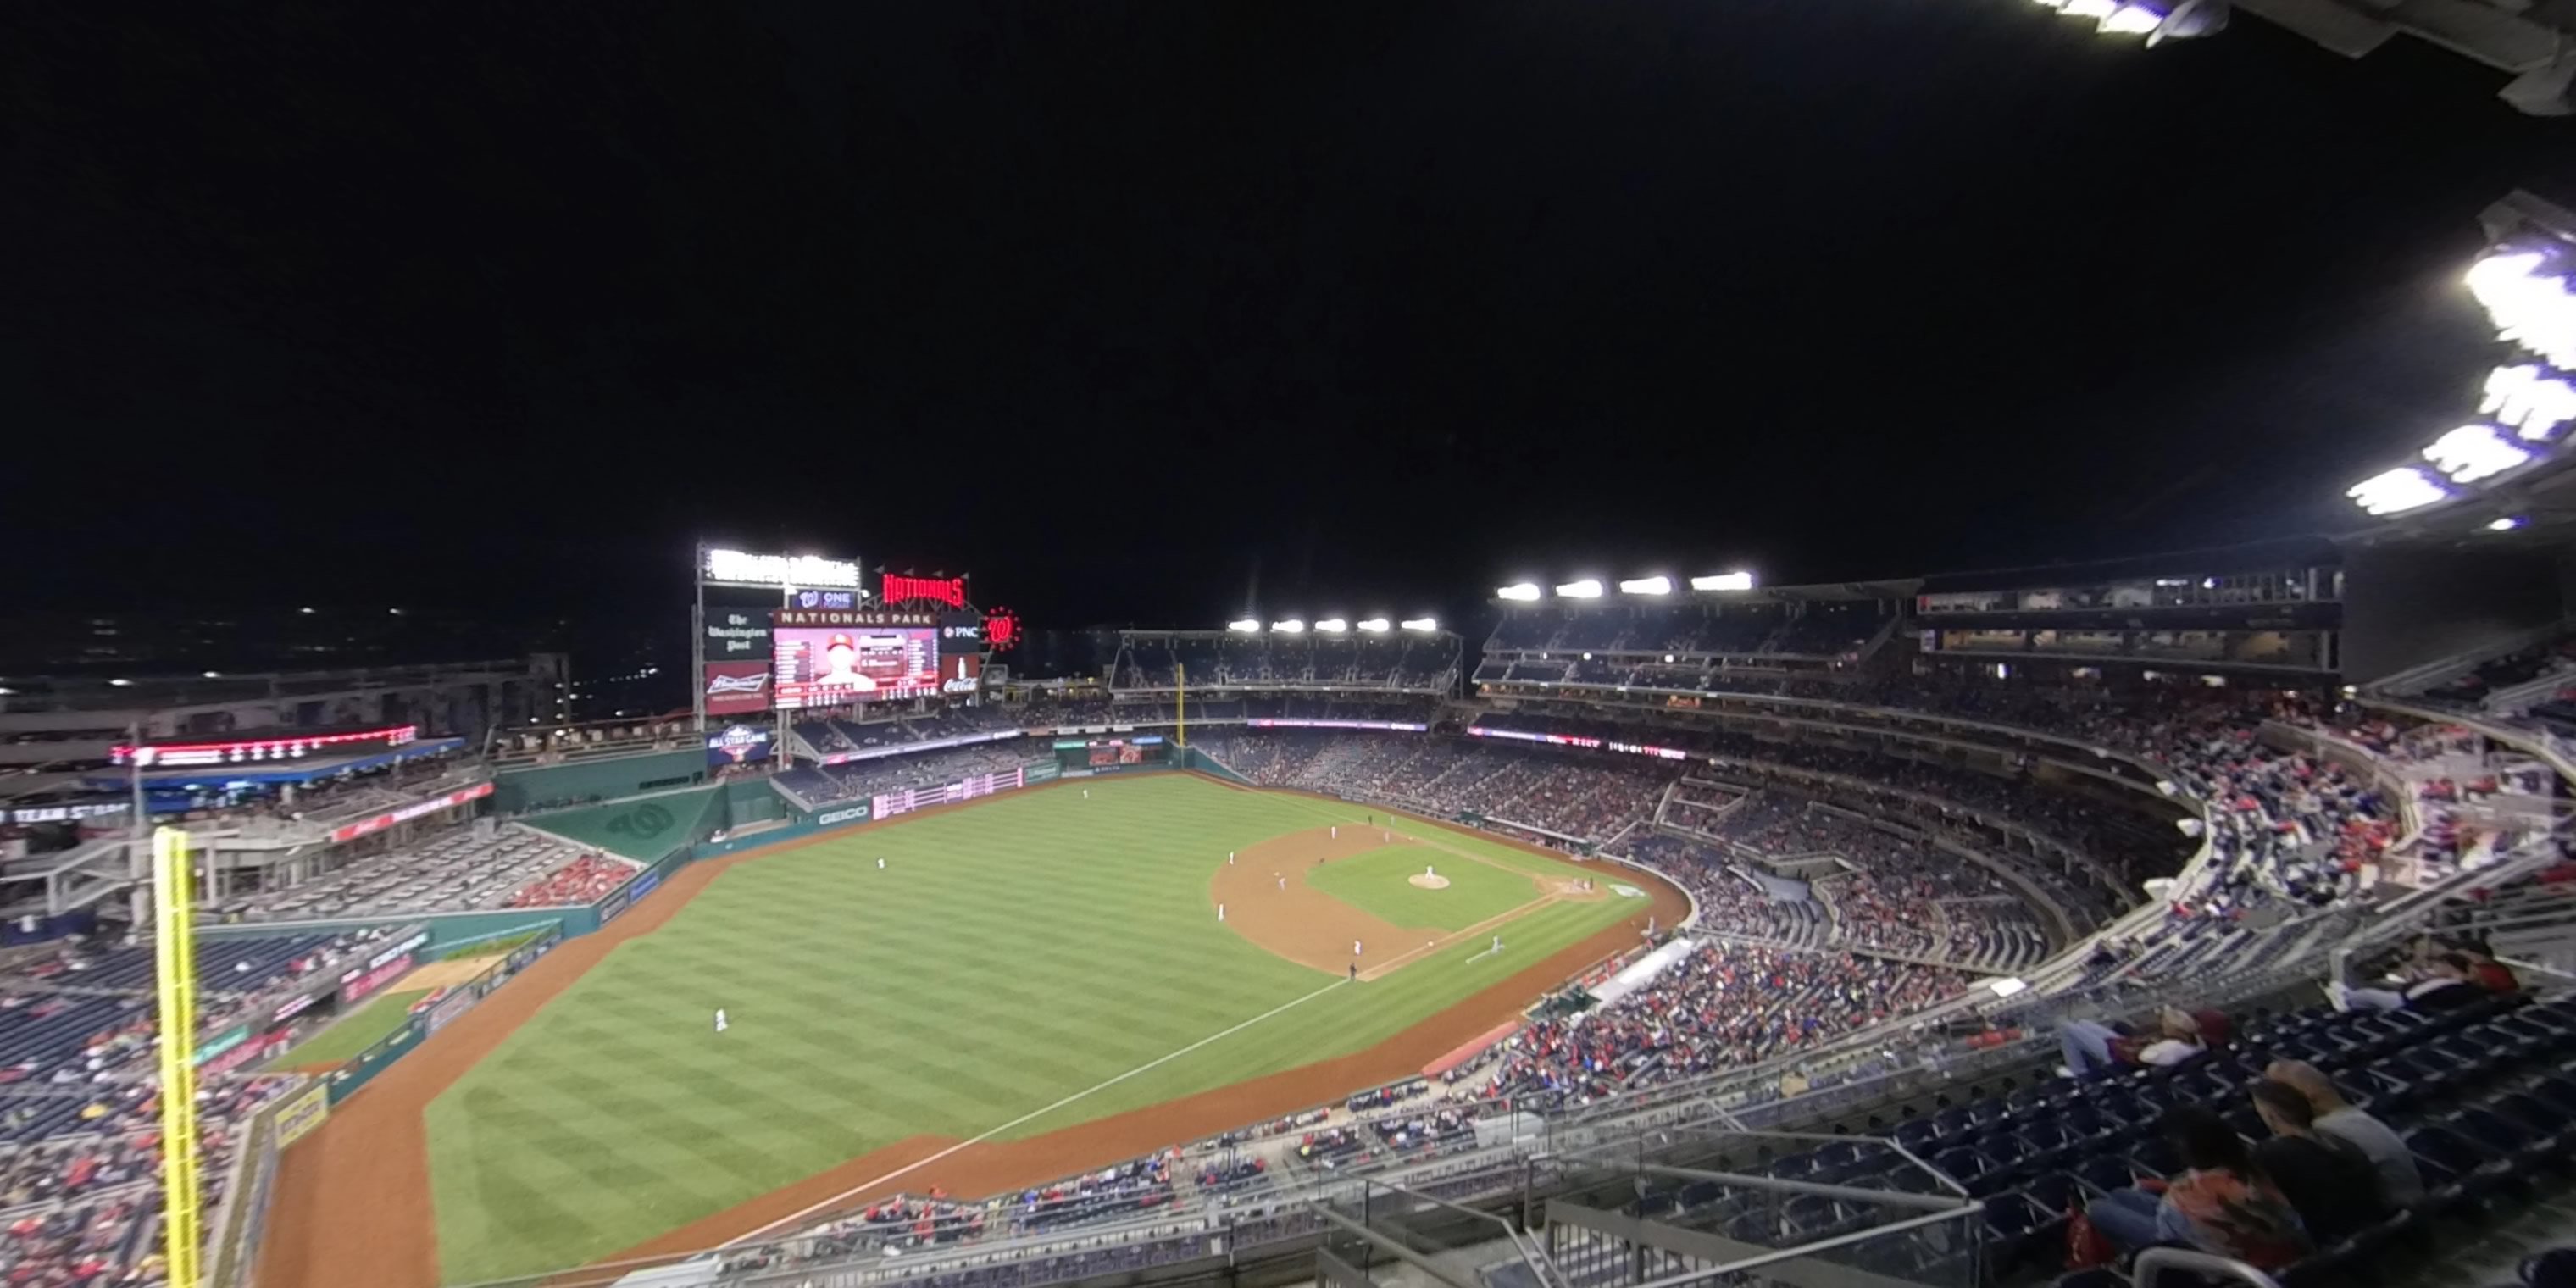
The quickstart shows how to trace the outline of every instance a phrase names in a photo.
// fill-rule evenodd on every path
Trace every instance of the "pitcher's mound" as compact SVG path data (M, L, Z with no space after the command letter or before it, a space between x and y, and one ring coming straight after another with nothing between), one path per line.
M1427 889L1445 889L1451 884L1449 879L1435 874L1415 874L1408 877L1409 883L1414 886Z

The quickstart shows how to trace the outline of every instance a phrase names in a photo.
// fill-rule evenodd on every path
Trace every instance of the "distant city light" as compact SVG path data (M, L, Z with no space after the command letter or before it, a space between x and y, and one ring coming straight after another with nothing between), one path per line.
M1339 634L1348 632L1349 624L1345 619L1337 618L1329 618L1314 622L1314 629L1319 632Z
M1287 619L1271 623L1270 630L1275 633L1290 634L1301 634L1306 630L1306 624L1300 619Z
M1496 593L1499 598L1510 601L1537 601L1541 595L1541 589L1536 583L1522 582L1499 588Z
M1754 588L1754 577L1750 572L1740 571L1729 573L1694 577L1690 579L1691 588L1698 591L1744 591Z
M1260 632L1262 625L1257 619L1240 619L1228 623L1226 629L1233 633L1254 634Z
M1671 577L1660 575L1624 580L1619 583L1620 590L1625 594L1657 596L1671 593L1673 586Z
M1403 620L1401 624L1404 630L1421 633L1436 633L1439 628L1436 618L1428 617Z
M309 606L299 608L299 613L305 615L311 615L317 611Z
M132 680L124 678L112 678L107 682L114 687L128 687L134 684Z
M2369 514L2383 517L2439 503L2450 495L2422 469L2409 466L2389 470L2358 483L2347 491L2347 496Z
M1390 629L1390 620L1384 617L1374 617L1357 622L1357 627L1360 631L1370 633L1387 633Z
M2487 530L2493 532L2503 532L2515 530L2524 526L2526 520L2517 516L2499 517L2485 525Z
M215 670L206 670L201 673L202 678L211 679L220 678L220 672Z
M2493 426L2474 424L2457 428L2443 435L2424 449L2422 455L2454 483L2469 483L2490 477L2529 462L2532 458L2530 452L2509 442Z
M1560 584L1554 588L1559 596L1569 598L1599 598L1603 593L1603 583L1597 579L1588 578L1568 583Z

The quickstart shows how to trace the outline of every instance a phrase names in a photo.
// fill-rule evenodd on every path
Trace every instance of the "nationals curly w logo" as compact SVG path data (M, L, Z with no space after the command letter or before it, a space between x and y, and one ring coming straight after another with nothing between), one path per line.
M610 833L634 836L639 839L648 839L669 829L675 821L674 816L666 809L656 804L645 804L621 814L612 819L607 826Z

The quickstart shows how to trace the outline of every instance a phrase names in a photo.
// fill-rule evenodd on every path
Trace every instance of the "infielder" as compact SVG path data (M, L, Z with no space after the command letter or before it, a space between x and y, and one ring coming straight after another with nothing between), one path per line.
M1219 903L1217 910L1217 920L1222 924L1225 920L1225 904Z
M1330 827L1330 839L1338 840L1338 828L1337 825Z
M1285 885L1284 876L1279 876L1277 880L1279 890L1284 891Z
M1362 955L1362 946L1361 942L1355 938L1351 954L1355 957Z

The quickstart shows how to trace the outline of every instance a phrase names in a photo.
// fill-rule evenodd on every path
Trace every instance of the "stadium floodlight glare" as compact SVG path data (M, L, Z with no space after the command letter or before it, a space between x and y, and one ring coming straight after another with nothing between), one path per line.
M1356 624L1358 630L1368 633L1385 633L1389 631L1391 626L1389 619L1381 616L1362 620Z
M2068 0L2061 10L2066 16L2099 20L2108 18L2118 7L2117 0Z
M317 611L309 606L299 607L299 613L303 615L311 615Z
M1261 632L1262 623L1256 619L1239 619L1228 623L1226 629L1231 633L1254 634Z
M2042 7L2054 10L2062 9L2068 0L2035 0Z
M1599 598L1603 593L1603 583L1597 579L1587 578L1581 580L1557 585L1555 589L1557 596L1569 598Z
M2512 531L2524 526L2525 520L2517 516L2498 517L2486 525L2486 530L2493 532L2503 532Z
M202 678L211 679L220 678L220 672L215 670L206 670L201 672Z
M1339 634L1348 632L1349 624L1345 619L1337 618L1329 618L1314 622L1314 629L1319 632Z
M2491 425L2473 424L2456 428L2437 439L2423 451L2423 456L2454 483L2466 484L2490 477L2529 462L2533 458L2530 452L2510 442Z
M2154 33L2164 22L2168 15L2148 5L2136 3L2124 3L2101 20L2098 30L2101 34L2146 36Z
M1529 582L1521 582L1499 588L1496 593L1498 598L1510 601L1537 601L1541 595L1541 589L1537 584Z
M1749 572L1740 571L1729 573L1694 577L1690 579L1692 589L1700 591L1739 591L1752 589L1754 585L1753 575Z
M1671 594L1673 582L1669 576L1657 575L1643 578L1623 580L1618 585L1623 594L1657 596Z
M112 678L107 682L113 687L128 687L134 684L132 680L125 678Z
M2562 272L2552 272L2547 254L2531 250L2505 250L2482 259L2467 272L2465 280L2498 329L2499 337L2531 351L2560 369L2576 369L2576 285Z
M1306 630L1306 625L1301 619L1287 619L1271 623L1270 630L1275 633L1292 634L1301 634Z
M2561 426L2576 420L2576 385L2534 363L2493 369L2485 384L2480 412L2516 429L2518 438L2541 443L2550 440Z
M2369 514L2382 517L2410 511L2448 499L2449 493L2421 468L2409 466L2389 470L2358 483L2347 491L2347 496Z
M1436 633L1439 628L1436 619L1431 617L1405 619L1401 624L1404 630L1421 633Z

